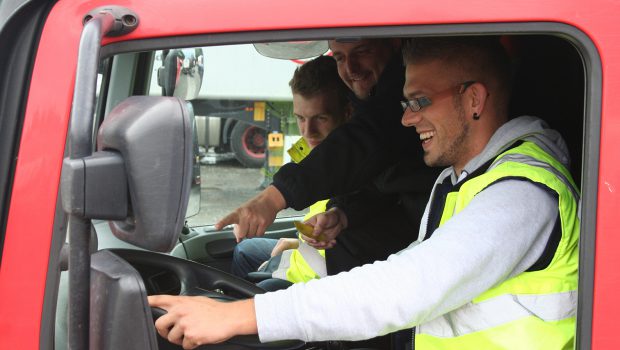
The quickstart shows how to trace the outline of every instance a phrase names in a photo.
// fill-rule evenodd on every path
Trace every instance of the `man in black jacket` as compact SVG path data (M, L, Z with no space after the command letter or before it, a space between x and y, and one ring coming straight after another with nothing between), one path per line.
M284 165L274 177L274 182L261 193L218 222L215 228L220 229L229 224L236 224L234 230L237 239L262 235L280 210L290 207L300 210L319 200L341 196L329 205L339 207L313 220L315 234L325 232L330 239L330 247L337 247L335 238L345 226L350 233L337 238L344 239L348 237L358 243L346 247L355 247L345 252L350 256L365 257L342 263L342 270L379 258L374 252L374 241L383 238L371 233L379 231L390 231L390 247L385 251L396 251L415 239L422 210L436 174L423 164L421 148L415 130L403 127L400 122L403 111L400 103L404 81L404 67L400 53L400 39L363 39L350 41L336 40L330 41L330 47L337 62L339 75L352 92L350 98L354 108L353 119L335 130L300 163ZM368 212L385 214L382 220L366 221ZM409 182L398 182L398 178L420 177L413 188ZM327 250L328 273L338 272L330 269L330 255L335 255ZM367 234L356 235L357 228ZM404 188L400 183L408 183Z

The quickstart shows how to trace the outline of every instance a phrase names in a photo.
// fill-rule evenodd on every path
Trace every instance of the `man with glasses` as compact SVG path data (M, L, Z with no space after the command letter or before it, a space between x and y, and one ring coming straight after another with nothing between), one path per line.
M233 303L223 303L200 297L150 296L150 305L163 307L169 313L155 322L159 333L171 341L192 348L199 344L219 342L237 334L258 333L262 342L283 339L321 340L330 339L362 339L415 326L415 349L564 349L573 347L575 330L579 222L577 211L579 193L567 169L569 158L564 141L539 118L525 116L508 120L508 108L510 72L508 60L498 41L487 37L415 38L404 49L406 68L404 125L416 130L424 150L424 160L427 165L447 167L437 179L421 225L417 242L386 260L280 291ZM291 305L292 300L302 301L285 310L277 305Z

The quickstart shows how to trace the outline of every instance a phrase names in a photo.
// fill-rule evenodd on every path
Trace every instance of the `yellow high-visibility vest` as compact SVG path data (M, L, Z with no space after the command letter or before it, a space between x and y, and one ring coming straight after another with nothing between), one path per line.
M322 277L320 272L315 271L311 266L322 265L325 272L325 254L324 250L317 250L307 245L299 249L294 249L283 251L281 258L280 263L276 271L272 272L272 277L288 280L293 283L305 282ZM301 138L287 151L294 162L298 163L309 154L311 150L303 138ZM303 220L305 221L315 215L325 211L328 200L323 200L315 203L309 207L309 212L305 215ZM300 245L305 245L300 234Z
M489 170L464 182L447 195L439 225L444 223L465 208L475 195L490 185L503 179L521 179L545 186L557 194L561 235L558 245L548 266L536 271L526 271L501 283L480 295L470 302L451 312L416 327L415 350L438 349L545 349L573 349L576 321L579 221L578 214L579 192L565 167L535 144L526 141L496 157Z

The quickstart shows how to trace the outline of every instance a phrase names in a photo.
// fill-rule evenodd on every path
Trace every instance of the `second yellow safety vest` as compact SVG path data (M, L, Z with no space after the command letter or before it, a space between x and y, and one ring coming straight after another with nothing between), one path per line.
M300 248L288 250L283 252L277 270L272 273L272 277L287 280L293 283L306 282L312 279L317 279L326 275L325 260L325 254L324 250L317 250L304 243L300 236ZM298 163L310 153L310 148L302 137L287 151L293 161ZM315 215L325 211L328 200L323 200L315 203L309 207L309 212L305 215L303 220L305 221Z

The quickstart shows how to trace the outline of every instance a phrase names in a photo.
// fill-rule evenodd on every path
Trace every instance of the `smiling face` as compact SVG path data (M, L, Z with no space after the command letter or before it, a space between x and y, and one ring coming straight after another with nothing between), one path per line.
M309 97L305 97L300 94L293 94L293 107L299 129L302 136L312 149L322 142L329 134L334 129L347 119L347 112L339 102L336 96L328 94L319 93Z
M463 101L466 97L467 91L460 82L455 83L454 77L459 75L448 69L439 61L431 61L427 63L413 64L407 65L404 95L406 99L428 97L432 102L417 112L413 112L407 107L402 118L402 124L408 127L415 127L419 135L424 151L424 162L430 166L454 166L458 175L466 163L481 151L474 137L471 126L471 120L467 117Z
M358 41L345 43L333 40L329 42L330 48L337 63L338 71L341 78L344 82L354 93L360 99L364 99L368 98L373 87L376 85L383 70L393 55L394 49L390 41L386 40L376 40L364 39Z

